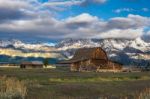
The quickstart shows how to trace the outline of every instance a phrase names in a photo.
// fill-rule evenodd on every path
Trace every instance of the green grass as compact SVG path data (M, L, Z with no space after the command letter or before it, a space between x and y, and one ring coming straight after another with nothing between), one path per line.
M109 99L118 99L127 97L127 99L137 99L138 93L140 93L146 88L150 88L150 72L127 73L106 73L86 72L71 72L67 69L65 68L51 69L26 69L0 68L0 76L14 77L20 80L23 80L29 82L28 86L28 90L26 98L29 99L97 99L101 97L106 97Z

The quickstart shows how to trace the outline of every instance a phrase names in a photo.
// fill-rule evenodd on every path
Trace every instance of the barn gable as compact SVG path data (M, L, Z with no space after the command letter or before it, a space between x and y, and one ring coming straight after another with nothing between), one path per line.
M122 65L117 63L115 63L109 60L106 53L103 49L99 47L94 47L96 48L86 48L78 49L75 53L74 57L72 59L58 63L61 64L70 64L70 67L71 71L100 71L104 69L107 70L120 70L122 67Z
M108 60L106 52L101 48L100 47L96 47L94 48L84 48L78 49L75 53L74 57L72 59L65 61L59 63L72 63L85 60L92 59L107 60Z
M107 61L107 55L104 50L99 47L95 48L84 48L77 50L73 58L73 60L79 59L83 60L84 59L106 59Z

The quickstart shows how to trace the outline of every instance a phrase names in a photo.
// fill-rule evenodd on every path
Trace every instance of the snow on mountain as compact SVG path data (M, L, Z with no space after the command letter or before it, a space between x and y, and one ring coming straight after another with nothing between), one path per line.
M38 42L23 42L19 40L14 39L12 40L0 40L0 55L2 55L14 57L22 57L26 58L31 57L39 58L37 57L46 58L63 58L63 56L58 52L56 52L56 48L53 46L56 44L52 43Z
M124 39L105 39L101 40L99 47L100 46L101 47L108 52L111 51L118 51L122 50L128 45L129 41L130 40Z
M138 38L130 42L129 47L137 49L143 52L146 52L150 50L150 43L145 42L145 41L140 38Z
M116 61L120 62L127 65L132 64L136 65L141 64L138 62L142 62L142 65L145 65L150 59L150 44L149 42L145 42L144 40L140 38L132 39L119 39L109 38L107 39L66 39L62 41L57 43L58 44L43 42L33 42L35 43L29 42L31 43L24 42L17 40L0 40L0 55L4 55L16 57L16 56L31 57L47 57L63 59L66 58L71 58L74 54L76 50L80 48L91 47L102 47L107 53L109 58Z
M56 48L58 48L58 50L65 50L63 51L70 49L75 49L83 47L94 47L98 46L98 44L91 41L93 40L89 39L75 39L77 40L71 39L67 39L62 41L56 45Z
M46 42L42 43L44 42L40 43L38 42L34 43L30 42L31 43L26 43L19 40L13 39L11 40L7 40L3 41L5 40L0 40L0 47L5 48L12 48L13 47L15 49L20 49L30 51L28 50L39 51L51 51L51 49L54 48L52 47L56 45L53 43L44 43Z
M81 39L77 40L69 39L63 41L57 44L56 46L58 49L59 50L66 51L64 50L75 49L87 47L102 47L105 51L109 52L110 51L122 51L126 48L133 48L139 50L143 52L146 52L150 50L150 43L148 43L144 41L140 38L138 38L133 40L129 39L102 39L98 40L92 39Z
M150 43L145 42L145 41L140 38L132 39L116 39L110 38L108 39L75 39L68 39L61 42L56 45L57 49L63 53L66 57L71 58L76 50L79 48L90 47L102 47L107 53L109 58L113 60L118 61L124 64L128 63L129 64L138 62L139 61L137 60L141 60L145 62L145 60L148 60L149 62L150 56L149 52L150 50ZM136 63L138 64L140 63Z
M57 44L56 47L59 49L57 50L65 51L69 51L75 49L89 47L101 47L106 51L109 53L120 51L121 51L125 48L127 47L130 42L129 40L125 39L99 39L101 40L95 39L80 39L76 40L70 39L66 39L68 40L65 40Z

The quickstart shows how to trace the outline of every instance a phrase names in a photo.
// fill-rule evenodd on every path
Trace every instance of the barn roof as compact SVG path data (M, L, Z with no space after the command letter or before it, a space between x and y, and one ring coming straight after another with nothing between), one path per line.
M20 64L25 65L42 65L44 64L40 61L33 61L31 62L23 62Z
M39 61L32 61L32 64L43 65L43 62Z
M60 62L61 63L71 63L80 61L90 59L103 59L107 60L107 54L106 53L102 48L98 47L93 47L95 48L84 48L78 49L75 53L73 58L72 59ZM101 52L102 54L98 56L100 57L94 58L93 55L97 53L93 53L97 51L96 50L100 50L100 54Z
M27 61L20 63L23 65L28 65L32 64L32 62L28 62Z

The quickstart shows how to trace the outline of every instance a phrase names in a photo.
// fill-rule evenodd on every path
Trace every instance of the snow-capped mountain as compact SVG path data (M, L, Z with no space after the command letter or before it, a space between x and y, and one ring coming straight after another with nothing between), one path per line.
M32 60L35 59L33 60L39 59L37 60L41 59L40 60L44 58L50 58L57 59L62 58L63 60L64 56L63 56L58 52L56 52L56 50L54 46L56 44L44 42L25 42L18 40L12 39L14 40L0 40L0 62L8 62L6 61L10 62L13 61L13 62L17 61L21 61L28 60L28 59Z
M131 42L131 40L125 39L99 39L101 40L95 39L86 39L82 40L84 39L75 40L71 39L66 39L68 40L65 40L57 44L56 47L58 50L63 51L66 53L68 52L68 53L73 50L75 50L79 48L94 47L101 47L109 54L107 55L111 55L111 53L115 53L116 55L116 53L124 50Z
M149 52L150 50L150 43L146 42L140 38L138 38L134 40L129 43L128 47L137 49L143 52Z
M149 62L150 58L150 43L146 42L142 39L141 38L131 39L116 39L110 38L108 39L80 39L76 40L70 39L65 40L56 45L56 48L61 51L65 55L69 58L71 58L73 55L76 49L86 47L102 47L107 53L109 58L116 61L120 62L127 65L145 65Z
M44 42L25 42L17 40L0 40L0 56L10 56L11 58L14 57L22 57L29 58L27 57L45 58L49 57L50 58L63 59L68 58L68 59L72 57L77 49L81 48L90 47L102 47L107 53L109 58L116 61L120 62L126 65L146 65L150 60L150 43L148 42L147 42L141 38L131 39L119 39L110 38L106 39L66 39L56 44Z
M35 42L33 43L29 42L31 43L26 43L19 40L13 39L11 40L7 40L3 41L5 40L0 40L0 47L5 48L10 48L8 47L12 48L13 47L17 49L17 48L29 50L40 50L40 52L43 48L50 47L51 47L55 45L54 43L49 43Z

